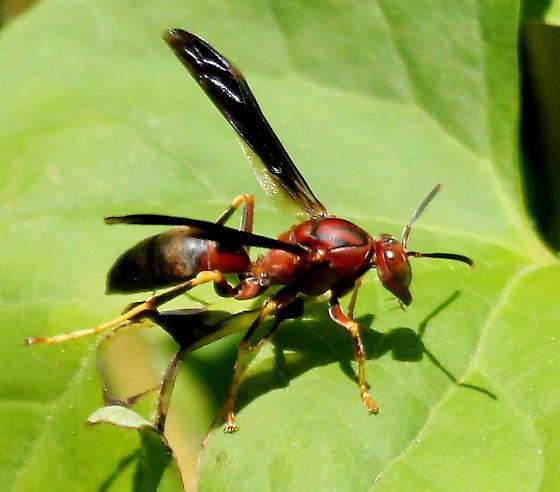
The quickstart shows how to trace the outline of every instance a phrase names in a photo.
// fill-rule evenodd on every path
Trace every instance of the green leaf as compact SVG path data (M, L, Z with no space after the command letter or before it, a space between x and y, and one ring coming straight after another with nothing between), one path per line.
M521 490L558 488L560 408L558 338L559 263L536 236L524 208L524 188L519 167L517 42L519 5L507 0L336 2L119 1L44 0L1 31L0 126L0 295L4 334L0 357L0 444L0 489L39 490L49 483L58 490L138 489L139 446L136 432L105 426L86 427L86 417L102 404L92 339L61 346L23 347L23 339L91 326L115 316L125 305L141 296L104 298L104 277L113 259L133 243L159 228L103 227L102 216L145 212L213 219L241 192L257 194L256 231L274 236L292 223L277 213L258 189L231 130L158 37L165 27L184 27L204 37L242 68L263 109L318 197L333 214L350 219L372 233L398 233L434 183L441 182L444 190L415 225L409 245L417 251L450 251L474 257L477 268L430 259L414 260L413 303L406 312L397 310L371 272L365 276L357 310L368 355L367 377L381 413L368 416L353 380L355 368L349 336L328 320L324 298L310 304L303 320L287 322L270 348L254 360L241 387L237 416L240 431L231 436L212 431L200 462L200 490L337 490L364 489ZM191 356L178 382L167 434L189 484L203 430L211 421L231 373L217 368L223 358L229 366L233 352L219 342ZM114 376L134 384L138 370L151 373L133 393L152 386L170 353L152 336L153 351L143 353L121 344ZM150 459L160 487L180 488L162 451L155 450ZM199 295L213 299L208 288Z
M113 406L102 407L93 412L87 419L88 424L96 424L105 423L114 425L118 427L132 429L157 432L150 422L140 415L129 408L117 405L111 405Z
M166 440L147 420L129 408L115 405L100 408L87 418L87 423L92 424L106 423L121 428L138 430L142 446L138 453L138 464L134 477L133 488L138 491L165 490L176 490L181 478L176 474L177 470L172 460L174 458ZM130 458L137 458L134 454Z

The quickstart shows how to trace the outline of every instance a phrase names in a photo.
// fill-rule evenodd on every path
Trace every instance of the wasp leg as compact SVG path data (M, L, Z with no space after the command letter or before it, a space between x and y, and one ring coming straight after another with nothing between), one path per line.
M247 232L253 232L254 206L255 200L253 195L249 194L243 194L235 197L231 204L214 223L222 225L225 224L237 209L243 204L243 212L240 226L240 230Z
M355 358L358 365L358 383L362 400L367 409L373 414L377 414L379 410L376 404L368 391L368 388L365 376L365 364L366 356L363 344L360 335L360 327L357 322L343 313L337 296L333 295L330 301L329 315L335 323L347 329L352 339ZM351 305L352 310L353 312L353 305Z
M157 409L154 418L154 425L158 432L163 433L165 426L170 403L171 397L176 380L179 368L186 356L190 351L190 347L184 346L185 347L180 347L166 369L161 381L157 403Z
M158 295L153 296L143 302L136 303L120 317L92 328L46 338L42 337L31 337L26 339L26 345L37 344L51 344L63 342L113 329L147 310L151 310L186 292L199 284L211 281L215 283L218 292L229 297L237 292L229 285L220 272L216 271L205 271L199 273L196 277L171 288ZM248 193L236 196L232 203L215 222L223 225L242 204L244 208L241 221L240 229L246 232L252 232L254 215L254 197Z
M50 344L59 343L89 335L98 333L109 330L113 331L129 321L157 308L167 302L197 286L205 283L212 282L222 289L224 285L229 285L225 279L223 273L217 270L209 270L200 272L193 278L177 285L159 294L152 296L145 301L133 304L132 307L120 316L112 320L92 328L61 335L57 335L45 338L41 337L31 337L25 340L27 345L36 344Z
M249 194L242 194L235 197L231 204L214 223L222 225L225 224L237 209L243 204L243 211L240 226L240 230L251 233L253 232L254 212L254 208L255 200L253 195ZM249 253L251 247L245 246L245 250Z
M168 366L161 380L156 413L154 417L154 425L159 432L163 432L166 420L172 393L178 373L179 367L187 354L210 342L213 337L221 337L231 333L230 329L235 319L249 315L254 319L261 310L244 311L227 317L212 325L205 324L204 320L197 317L203 310L180 310L187 311L187 315L181 316L179 310L158 313L150 318L169 333L173 333L172 326L163 324L163 315L176 315L182 317L181 323L190 322L189 330L193 335L189 338L182 339L175 336L175 340L181 346ZM294 303L279 311L278 316L281 320L295 317L301 313L303 306L303 302L298 303ZM267 338L272 334L270 329ZM188 315L190 311L194 315ZM173 324L177 323L178 317Z
M264 334L256 344L246 348L245 353L260 349L266 342L270 341L278 330L282 322L289 319L295 319L301 317L303 313L304 303L303 299L297 296L292 303L285 305L280 309L277 312L274 319L274 323L267 333Z
M234 367L233 375L228 392L228 396L225 403L225 423L224 432L229 433L235 432L238 428L235 423L234 407L236 398L244 368L243 363L244 355L254 350L263 344L260 342L254 345L250 345L250 341L260 324L269 316L278 314L283 308L288 306L293 303L296 298L296 293L290 288L284 288L266 301L262 306L257 317L239 343L237 350L237 358ZM268 333L265 338L269 339L276 330L279 324L285 317L279 319Z
M129 318L125 318L124 315L115 319L92 328L75 331L67 334L57 335L50 337L30 337L25 340L25 345L42 344L54 344L76 339L81 337L96 334L111 329L112 331L117 330L128 322Z
M348 307L348 317L353 319L354 315L354 311L356 303L359 290L360 289L362 285L362 281L361 280L357 280L352 291L351 298Z
M215 223L221 225L225 224L237 209L243 204L243 211L240 226L240 230L251 233L253 232L254 210L254 204L255 200L253 195L249 194L242 194L235 197L230 206L216 219ZM257 286L240 284L237 289L231 287L226 281L215 285L215 291L219 296L226 297L237 296L239 289L243 290L242 297L247 291L249 298L257 297L263 289ZM237 275L241 283L244 279L242 275ZM246 253L249 253L251 247L245 246Z

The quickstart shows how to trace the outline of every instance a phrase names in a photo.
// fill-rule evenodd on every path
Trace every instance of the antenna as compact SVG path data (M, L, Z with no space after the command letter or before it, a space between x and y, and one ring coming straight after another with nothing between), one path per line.
M413 251L409 251L405 253L407 256L418 257L436 258L453 260L462 262L472 267L475 265L473 260L466 256L452 253L422 253Z
M407 245L412 226L417 219L419 218L426 208L441 189L441 184L438 183L430 192L414 212L403 230L401 241L402 247L406 250Z

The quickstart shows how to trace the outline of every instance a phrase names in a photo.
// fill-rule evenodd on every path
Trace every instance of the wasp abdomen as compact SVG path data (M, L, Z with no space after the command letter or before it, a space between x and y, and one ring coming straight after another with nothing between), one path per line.
M175 229L153 236L141 241L121 255L112 266L107 276L106 293L127 293L153 290L172 285L189 279L205 268L209 241L190 236L188 230L180 229Z

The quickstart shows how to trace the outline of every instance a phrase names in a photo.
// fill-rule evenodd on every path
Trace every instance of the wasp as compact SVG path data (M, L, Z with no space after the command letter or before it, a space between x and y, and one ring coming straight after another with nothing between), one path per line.
M225 432L237 431L234 413L236 396L242 371L241 358L274 334L283 320L301 316L304 299L329 293L329 313L331 320L349 332L358 369L358 386L362 402L371 414L378 414L378 407L370 393L365 374L366 355L360 334L360 326L351 316L361 277L371 269L375 269L382 285L396 297L402 307L410 305L412 298L409 288L412 280L410 258L438 258L462 262L472 266L474 262L466 256L449 253L423 253L407 249L412 226L440 190L440 185L435 186L411 216L399 240L388 233L372 236L352 222L332 215L316 197L267 121L242 73L224 56L202 39L181 29L170 29L164 33L164 40L194 79L237 133L243 152L254 169L259 183L266 193L291 204L304 219L274 239L253 233L255 200L251 194L238 195L216 221L150 214L105 217L106 224L136 224L174 226L170 230L143 240L122 254L107 274L107 293L134 293L166 289L130 306L121 316L93 328L47 338L29 338L27 344L56 343L107 330L111 332L144 318L149 318L173 333L181 348L167 370L158 407L158 422L165 422L165 414L177 367L185 354L226 334L228 323L203 323L199 313L194 317L183 313L159 313L160 306L201 284L212 283L218 296L243 300L256 298L272 287L278 287L251 315L246 333L238 344L237 359L224 408ZM256 331L267 317L275 321L258 343L251 343ZM242 207L241 228L235 229L225 225L236 210ZM340 298L354 292L348 314L341 309ZM250 247L264 248L268 251L251 260ZM237 275L235 284L225 278L227 274Z

